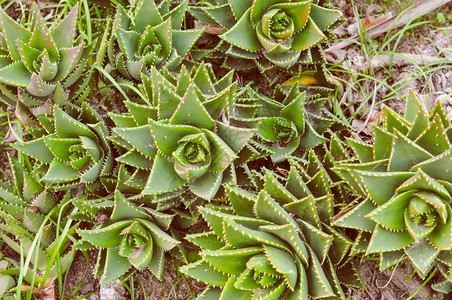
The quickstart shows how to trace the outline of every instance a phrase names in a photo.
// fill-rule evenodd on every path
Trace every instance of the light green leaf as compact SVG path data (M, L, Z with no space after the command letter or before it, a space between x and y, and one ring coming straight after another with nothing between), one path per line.
M175 171L173 165L164 157L160 154L157 154L154 163L152 170L142 194L161 194L169 192L177 189L183 186L187 182L179 177Z
M257 51L263 48L258 39L254 28L250 20L251 9L248 9L237 22L235 25L219 37L230 44L242 49L249 51Z

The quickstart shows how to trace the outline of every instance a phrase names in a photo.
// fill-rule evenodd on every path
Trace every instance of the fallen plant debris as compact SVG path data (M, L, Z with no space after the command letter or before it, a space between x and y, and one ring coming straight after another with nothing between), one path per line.
M3 3L0 12L0 96L2 141L0 159L7 161L0 182L0 298L5 299L344 299L373 299L373 294L400 281L400 268L415 285L414 290L389 293L394 297L449 297L452 292L452 199L451 150L452 137L450 80L452 76L448 34L442 24L452 22L452 12L446 11L437 16L437 36L431 46L412 51L395 51L406 34L431 21L420 21L410 27L415 15L427 13L451 1L424 1L391 18L385 11L381 17L372 17L377 7L366 3L361 10L346 1L296 0L190 0L72 1L28 3L24 1ZM352 20L364 15L364 26L358 26L359 49L349 47L353 41L334 42L334 30L348 17ZM423 79L429 86L417 95L412 84ZM404 25L402 31L393 36L371 38ZM382 274L369 287L369 274ZM375 73L386 72L394 77L381 79ZM375 261L379 268L369 273L370 261ZM389 83L403 78L408 83L398 85ZM348 8L345 14L333 4ZM441 96L442 101L429 100L435 95Z

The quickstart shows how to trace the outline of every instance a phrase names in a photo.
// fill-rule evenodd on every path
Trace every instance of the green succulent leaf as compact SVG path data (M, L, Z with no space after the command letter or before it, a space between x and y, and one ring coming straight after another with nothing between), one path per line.
M333 224L337 226L350 227L373 233L367 246L366 254L379 253L381 258L380 269L386 269L401 261L404 254L408 257L420 277L425 278L435 266L441 265L437 257L451 250L451 194L450 172L446 170L451 167L450 152L450 139L447 132L451 125L444 115L444 110L439 103L429 114L413 91L408 91L404 117L386 107L382 112L383 128L373 127L374 138L373 144L365 147L355 142L351 143L361 163L344 163L336 172L361 195L368 198L337 217ZM363 227L360 223L369 225ZM375 227L371 228L372 223Z

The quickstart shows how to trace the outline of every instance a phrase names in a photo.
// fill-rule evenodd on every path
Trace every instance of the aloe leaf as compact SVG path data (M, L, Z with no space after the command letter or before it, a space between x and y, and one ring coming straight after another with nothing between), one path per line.
M373 124L372 128L374 136L374 144L373 149L374 149L373 153L374 157L375 160L379 160L388 159L391 155L391 148L385 145L392 144L393 140L393 135L387 131Z
M209 114L199 99L193 86L190 86L187 90L185 94L181 103L172 116L170 120L170 124L181 124L190 125L199 128L205 128L213 131L214 126L213 121Z
M155 249L154 247L152 259L148 266L148 268L157 279L161 280L163 273L165 258L165 254L162 248L156 247Z
M307 149L312 148L321 144L327 141L327 139L319 134L313 129L311 124L308 122L305 127L305 131L303 135L300 139L300 146L303 148Z
M179 177L175 171L172 164L165 158L158 153L155 158L154 164L152 170L145 187L143 191L144 194L160 194L172 191L181 187L187 182Z
M315 198L311 195L308 196L295 202L284 205L284 209L289 213L293 214L299 218L307 221L319 227L321 226L320 218L316 208Z
M414 141L419 145L433 155L439 155L448 150L451 146L444 127L440 118L437 114L425 131Z
M304 235L307 243L314 252L322 264L327 257L329 248L331 247L333 240L333 236L322 231L318 229L312 225L302 220L301 223Z
M136 53L138 49L138 45L140 37L139 33L134 31L127 31L121 28L118 28L117 34L119 45L121 49L122 53L124 53L127 61L130 61L135 59L135 57L134 53Z
M310 4L313 1L307 1L295 3L284 3L284 1L280 1L283 3L279 3L271 7L282 9L290 18L294 22L295 32L306 29L304 29L309 19L311 11L314 9L315 5ZM323 16L323 19L330 20L327 16Z
M349 228L359 229L371 232L375 229L375 223L371 220L363 217L377 208L368 198L360 203L347 209L347 211L335 217L331 225Z
M131 29L138 32L143 32L147 25L154 26L161 24L163 20L160 14L154 1L152 0L143 0L139 2L135 8L135 17L134 19L135 23L133 24Z
M207 172L207 173L193 181L194 182L189 183L189 187L192 192L203 199L210 200L214 197L220 188L223 176L222 172Z
M251 0L233 0L229 1L232 12L233 12L236 19L239 19L246 11L252 5L253 1Z
M274 199L277 199L279 204L286 204L291 203L297 201L297 198L296 198L271 174L273 173L268 172L265 176L264 186L264 190Z
M251 295L250 291L241 290L236 288L235 285L237 278L233 276L231 276L223 288L221 295L219 295L218 299L230 299L245 300L250 299Z
M71 71L73 71L77 64L80 60L82 54L83 44L81 44L73 47L65 48L60 50L60 61L58 67L58 72L54 80L57 81L67 78Z
M417 190L421 193L431 191L443 198L450 199L450 195L447 189L443 185L436 181L428 175L419 169L415 176L406 181L398 187L396 191L399 193L408 191L413 190ZM426 199L430 203L438 208L439 206L444 207L444 202L440 201L435 204L433 199L430 200ZM443 220L447 219L444 215Z
M232 207L237 214L242 216L249 217L254 217L253 208L256 201L255 199L255 195L240 188L232 186L225 186L225 190L227 194Z
M404 218L406 226L406 230L407 229L409 233L416 242L422 240L430 234L435 228L435 226L433 225L418 224L414 221L413 220L413 216L410 215L409 210L410 209L406 209L404 214Z
M110 217L113 221L119 221L126 220L132 218L147 218L148 215L131 204L129 200L120 192L116 191L114 195L114 199L115 203L114 205L114 209Z
M425 112L425 109L419 100L419 99L413 90L412 91L411 89L407 91L407 97L404 115L405 119L410 123L413 123L420 112Z
M146 226L150 229L150 233L153 238L154 241L157 246L166 251L168 251L175 247L176 245L180 243L180 242L172 237L166 233L155 224L147 220L143 219L139 219L139 222L143 223Z
M224 40L230 44L245 50L250 51L259 51L262 47L258 39L254 29L250 21L251 9L248 9L242 16L233 27L219 37Z
M120 156L115 158L115 160L121 163L143 169L152 169L153 164L152 160L149 160L149 158L143 155L139 152L134 150L131 150Z
M149 159L155 157L156 154L154 137L153 136L149 125L138 126L140 127L118 128L114 128L113 130L126 141L130 144L138 151L142 154Z
M309 17L307 22L303 30L299 33L294 33L294 40L292 44L292 49L302 51L312 47L323 41L326 37L313 21L310 17Z
M131 224L134 221L128 220L123 220L125 221L120 221L112 224L103 228L100 228L88 230L77 230L78 234L85 240L98 247L114 249L112 247L118 246L120 243L120 234L123 229Z
M387 107L382 108L383 128L384 126L385 130L391 133L396 129L399 132L403 135L407 134L409 130L409 123L399 115Z
M20 184L17 183L17 179L16 182L16 188L22 188L22 195L27 202L31 202L31 199L33 195L37 195L42 193L44 191L44 187L27 172L24 171L22 174L23 178L23 185L24 186L20 187Z
M54 184L70 182L79 178L79 172L70 166L66 165L66 164L57 160L53 160L55 161L52 161L46 174L42 178L43 181L50 183L56 183Z
M450 171L448 171L450 167L452 160L452 148L437 156L419 163L415 165L410 169L414 171L419 169L423 171L430 176L434 178L440 178L449 182L452 182L452 175Z
M44 97L48 96L55 91L56 86L52 84L48 84L40 77L34 73L32 73L31 78L30 84L26 87L27 91L34 96L39 97Z
M17 47L18 47L21 58L22 61L29 72L31 73L35 71L35 67L34 62L40 55L45 53L46 51L47 50L41 51L30 46L27 43L20 40L17 40Z
M171 24L171 20L170 18L153 27L154 32L162 47L162 55L165 59L169 57L171 53L172 49L172 43Z
M2 188L0 188L0 195L1 199L2 199L10 204L17 205L24 205L25 203L21 198L7 191Z
M406 228L404 216L401 212L405 210L414 193L413 191L409 192L406 192L398 195L382 205L370 213L365 216L374 221L383 227L390 230L402 230Z
M76 120L70 116L59 107L55 106L54 110L55 126L58 137L65 138L77 138L80 136L86 136L96 140L96 136L93 133L88 127L88 126Z
M282 274L285 278L288 285L291 290L294 290L298 280L297 267L292 256L291 256L286 252L276 248L269 246L265 245L263 246L266 255L269 261L278 273Z
M31 80L31 75L25 66L20 60L7 66L1 69L0 70L0 81L6 84L16 86L25 87L29 85Z
M259 20L264 14L267 9L273 5L281 2L281 0L271 0L267 1L263 0L257 0L253 2L253 4L251 12L251 20L256 24ZM288 1L283 1L286 2Z
M263 251L261 247L252 247L248 248L243 248L230 250L226 250L206 251L201 252L201 256L212 266L217 270L230 274L239 275L246 269L246 262L253 256Z
M195 10L190 11L194 14L194 16L200 20L204 20L205 23L209 24L213 24L217 23L220 26L227 29L233 27L236 22L236 19L239 19L242 15L235 17L229 4L225 3L223 4L214 6L206 7L202 7L203 14L196 14Z
M262 219L268 220L276 224L281 225L294 222L288 213L279 205L277 203L266 191L261 191L259 194L255 203L254 210L256 216Z
M157 89L158 93L156 97L158 100L158 117L161 119L167 119L171 118L178 105L182 102L182 97L177 94L173 89L169 88L164 84L162 82Z
M405 251L408 257L418 271L423 279L431 269L436 258L440 252L440 250L430 244L427 240L424 240L414 245Z
M37 8L38 7L34 7L35 14L36 14L35 18L35 22L33 25L34 30L33 31L29 41L29 45L34 48L42 50L46 49L50 56L54 61L58 61L59 55L58 49L53 39L47 29L44 23L42 16Z
M116 248L109 248L106 250L105 269L101 279L101 284L104 286L110 283L116 279L120 277L130 269L131 265L127 258L120 256Z
M172 33L172 38L173 48L176 49L178 55L184 57L189 53L195 43L204 32L206 28L195 28L197 29L185 30L179 30L181 31L173 30Z
M302 178L299 172L297 172L295 168L291 168L287 179L286 186L285 186L288 191L294 196L298 199L302 199L310 194L310 192Z
M452 223L450 218L452 211L449 205L447 207L447 211L449 216L448 221L443 224L437 224L433 231L429 234L428 238L431 242L437 249L446 250L450 251L451 250L452 250L451 244L452 246Z
M221 287L225 285L228 280L228 275L212 268L207 262L203 260L199 260L198 262L187 265L181 267L180 271L183 273L209 285Z
M423 107L419 107L419 110L415 116L415 118L412 123L412 125L407 134L407 137L412 140L414 140L418 138L429 124L429 122L430 122L428 113Z
M212 160L210 169L215 172L224 171L237 157L233 150L221 139L214 133L206 130L201 130L208 136L211 146L212 150Z
M323 31L324 30L331 26L336 22L337 22L342 15L339 11L330 9L313 4L311 7L310 13L309 15L315 23L319 29Z
M12 57L13 61L19 61L20 59L19 49L17 47L16 40L19 40L23 42L28 42L31 36L31 32L26 29L16 22L1 9L0 12L0 18L1 24L6 40L7 45Z
M334 292L328 280L325 275L320 263L315 255L311 251L311 262L309 267L307 270L307 277L310 279L308 283L309 295L314 298L326 297L330 297L334 296Z
M218 250L225 246L224 244L218 236L212 231L208 232L205 232L197 234L191 234L186 236L186 239L192 243L204 249L209 250Z
M62 20L55 26L51 32L51 35L55 43L58 48L69 48L73 46L73 40L75 36L75 27L77 19L78 3L77 3L66 16L63 20Z
M410 234L406 231L396 232L389 231L378 225L376 225L371 239L369 245L367 249L367 254L394 251L401 249L413 243L414 241Z
M239 248L251 246L257 246L261 244L265 244L273 246L287 251L287 249L282 242L282 241L270 234L256 230L250 229L244 226L239 224L232 220L225 219L223 222L224 224L224 237L226 241L235 247Z
M352 148L354 152L357 156L359 160L360 161L364 163L371 162L373 159L373 149L372 145L359 141L351 139L347 140L348 145Z
M159 150L165 155L169 157L172 156L173 151L177 149L178 141L185 136L195 134L199 134L200 130L195 127L184 125L174 125L168 124L161 122L156 122L150 119L150 126L153 137L156 144Z
M44 140L44 138L40 138L25 142L17 142L13 144L13 147L18 150L36 159L45 163L50 163L52 162L54 157L52 153L48 148Z
M147 125L148 123L149 118L153 119L153 120L157 119L157 112L155 107L150 107L145 105L141 105L133 102L127 101L124 102L124 103L131 114L137 125L140 126Z
M304 132L305 125L304 114L304 103L306 95L306 92L302 92L304 93L299 94L295 99L284 107L281 111L281 116L290 120L296 125L300 133Z
M390 172L392 173L382 172L357 171L362 182L365 186L368 193L372 198L373 201L379 205L382 205L391 199L395 193L396 189L400 187L403 183L413 176L414 174L410 172Z
M404 250L399 250L395 251L387 252L382 252L380 255L380 262L379 269L382 271L386 270L391 267L397 264L402 262L405 255L406 255Z
M409 171L410 167L416 164L427 160L433 157L432 155L422 148L399 133L396 133L393 144L393 148L390 159L389 168L390 171Z

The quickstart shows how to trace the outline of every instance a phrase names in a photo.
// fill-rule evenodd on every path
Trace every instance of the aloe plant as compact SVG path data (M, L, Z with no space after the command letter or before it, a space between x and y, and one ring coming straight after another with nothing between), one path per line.
M53 118L42 119L47 132L42 137L23 142L14 142L13 147L35 159L41 166L40 170L43 174L41 181L47 184L47 186L57 190L67 190L82 185L92 192L101 192L102 188L99 179L111 173L114 163L113 154L107 137L109 133L106 125L98 113L84 101L81 109L74 106L68 106L68 112L63 111L59 106L53 106L54 114Z
M118 6L116 15L111 28L106 30L97 60L101 65L106 54L105 70L118 81L124 80L141 82L143 73L147 74L152 65L159 68L164 66L168 69L172 70L178 67L184 61L186 56L204 30L203 28L180 30L185 19L185 13L188 0L183 1L175 7L171 8L172 4L170 0L163 0L157 6L154 0L140 0L133 3L127 12L123 6Z
M150 78L144 76L143 89L151 98L150 105L142 105L125 102L130 112L125 115L111 114L111 118L119 126L113 129L112 141L119 146L128 150L116 160L137 168L129 183L140 181L143 188L143 194L158 196L184 192L186 188L199 197L206 199L213 199L224 179L223 174L239 155L242 149L255 132L253 128L238 128L227 123L228 108L235 100L236 84L232 82L232 72L218 81L213 75L212 69L202 64L190 72L183 67L177 79L167 71L152 69Z
M263 187L257 194L229 185L226 194L233 209L211 206L200 208L202 215L212 231L187 236L188 240L201 248L200 259L182 268L182 272L210 286L199 298L217 299L228 299L233 297L243 299L300 299L334 297L340 299L346 299L340 285L334 267L343 261L352 243L349 239L327 225L333 212L331 193L318 197L322 193L318 184L324 175L323 171L306 183L296 169L292 168L284 185L270 172L266 173Z
M161 279L165 260L165 253L180 243L165 231L170 227L173 216L162 213L147 207L140 207L134 204L118 191L114 195L114 199L106 198L95 200L76 200L75 204L84 215L83 220L94 222L99 225L91 229L78 230L81 240L76 244L76 248L82 249L99 248L97 263L94 271L96 278L101 276L101 284L105 285L122 276L132 269L139 270L148 269L159 279Z
M256 67L264 73L278 66L282 70L290 69L295 72L299 72L303 66L324 61L320 46L331 35L330 30L339 24L341 13L336 10L327 8L319 1L274 0L270 1L262 0L227 1L223 0L211 0L207 1L197 1L197 5L191 6L188 11L200 21L220 27L224 32L219 36L222 42L215 48L226 57L225 62L226 67L236 69L248 69Z
M260 100L256 103L261 106L256 115L263 119L258 128L257 135L265 146L271 149L272 153L270 157L275 164L284 160L291 155L295 155L302 156L304 151L322 144L328 140L324 135L331 126L336 123L334 117L327 109L328 98L319 95L307 97L306 92L300 92L299 85L294 85L288 92L284 92L280 86L277 87L272 98L265 97L250 90L249 92Z
M362 241L369 240L364 250L367 255L376 254L380 256L380 268L383 270L403 261L407 258L421 278L425 278L436 264L450 268L449 258L452 249L451 186L452 178L449 174L451 167L451 144L450 131L452 127L439 101L429 114L413 91L408 91L404 118L387 107L382 110L383 128L373 126L373 144L369 145L355 140L348 141L360 161L356 163L345 163L338 166L335 170L353 189L363 200L358 203L354 202L342 213L337 218L334 224L338 226L359 229Z
M0 239L18 254L22 252L32 265L28 270L22 271L23 279L29 283L33 282L41 287L52 283L57 278L59 270L63 272L67 269L75 254L69 239L76 231L79 224L66 219L71 210L69 192L62 192L56 193L40 183L40 179L35 173L30 171L13 158L9 157L11 168L13 175L12 184L0 181L0 215L2 219L0 226ZM3 285L5 279L11 288L11 278L5 276L19 277L23 263L11 261L4 268L1 280ZM60 256L59 267L55 260L55 255ZM63 227L66 231L62 237Z
M8 92L5 86L17 87L18 104L29 108L36 114L48 112L54 104L59 105L85 96L88 91L87 86L90 74L87 68L92 50L91 45L86 45L81 36L75 40L78 4L71 10L66 17L62 20L51 30L46 27L44 20L37 6L33 4L32 22L29 26L25 27L17 23L0 8L0 24L2 31L2 58L0 64L0 81L2 85L3 96L6 96L7 103L12 104L12 100L16 100L16 93ZM14 98L8 100L8 96Z

